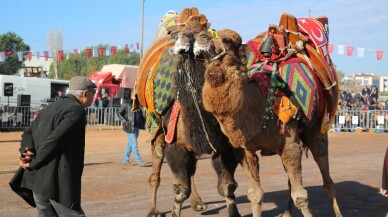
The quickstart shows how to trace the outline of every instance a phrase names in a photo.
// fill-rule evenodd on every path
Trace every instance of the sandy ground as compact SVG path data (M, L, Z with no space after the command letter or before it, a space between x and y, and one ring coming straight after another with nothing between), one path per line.
M146 216L151 202L151 193L148 183L148 178L152 167L123 166L121 162L126 143L127 137L120 128L99 130L95 127L87 127L85 168L83 178L82 205L88 217L124 216L129 217ZM384 154L388 144L388 134L356 133L330 133L330 166L332 178L336 184L338 201L344 217L383 217L388 210L388 199L379 195L378 190L381 184L382 167ZM36 210L30 207L10 189L8 183L18 167L18 151L21 133L17 132L0 133L0 217L11 217L36 216ZM260 157L262 186L265 192L262 216L279 216L285 209L288 193L287 188L287 178L278 156ZM203 200L208 206L208 210L199 213L192 210L188 200L183 205L182 216L227 216L227 211L223 198L218 195L216 188L216 175L212 168L209 158L205 157L199 161L196 177L197 188ZM309 203L313 216L334 216L329 199L325 190L321 187L322 180L317 166L311 156L307 158L303 156L303 182L309 194ZM158 194L158 209L170 217L173 199L171 171L167 163L164 162L161 175L162 181ZM239 186L236 192L239 211L243 217L252 216L249 202L246 197L247 189L247 183L241 167L237 167L236 178ZM139 148L144 161L151 161L150 147L147 141L149 134L142 130L139 139ZM301 216L300 211L294 210L294 216Z

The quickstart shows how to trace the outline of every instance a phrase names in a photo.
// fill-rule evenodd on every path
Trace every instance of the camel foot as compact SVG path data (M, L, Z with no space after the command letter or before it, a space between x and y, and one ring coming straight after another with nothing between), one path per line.
M191 208L195 211L200 212L198 211L203 211L207 210L208 207L207 206L202 200L198 199L194 201L191 201Z
M157 210L150 210L147 215L147 217L165 217L165 215L161 213L156 209Z
M236 204L232 204L228 206L228 209L229 217L241 217L240 213L238 211Z

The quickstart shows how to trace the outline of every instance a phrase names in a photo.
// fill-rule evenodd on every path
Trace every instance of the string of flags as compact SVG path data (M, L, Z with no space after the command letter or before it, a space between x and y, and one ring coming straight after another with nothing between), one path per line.
M85 57L88 58L95 57L112 56L116 55L118 50L118 46L106 46L108 47L103 47L85 48ZM339 44L337 46L337 55L345 55L345 51L347 56L353 56L355 50L357 50L357 57L363 58L366 50L371 51L375 50L351 46L346 46ZM70 53L74 54L77 59L81 52L77 49L73 49L73 51L69 50L50 51L52 56L56 55L59 60L69 59ZM23 61L23 57L26 56L28 60L32 60L33 53L30 51L17 51L19 61ZM4 62L7 57L14 53L11 51L0 51L0 62ZM125 44L124 49L127 54L134 51L134 44ZM383 50L376 50L376 58L379 62L383 57ZM334 49L334 44L328 43L328 52L333 55ZM49 51L43 51L43 56L46 62L48 61L49 55ZM40 51L36 51L36 57L39 58L40 56ZM139 50L139 43L136 43L136 49Z
M337 54L340 55L345 55L345 50L347 56L353 56L354 51L357 50L357 57L362 58L364 57L365 53L366 50L371 51L375 51L371 49L360 48L360 47L355 48L354 46L346 46L338 44L337 47ZM378 61L382 60L383 56L383 50L376 50L376 57ZM334 50L334 45L329 43L328 46L328 50L330 54L332 54Z
M115 56L120 48L122 47L118 46L108 46L104 47L100 47L88 48L84 49L84 54L86 58L98 57L109 56ZM78 58L82 50L76 49L71 50L43 51L43 56L45 61L48 61L51 52L51 56L56 56L58 60L62 60L69 59L71 53L75 55L75 58ZM18 59L22 63L24 56L30 61L33 56L33 51L17 51ZM4 62L8 56L10 56L15 52L9 51L0 51L0 62ZM134 52L134 44L125 44L124 49L125 53L129 53ZM35 54L37 58L41 57L40 51L36 51ZM136 49L139 50L140 45L136 42Z

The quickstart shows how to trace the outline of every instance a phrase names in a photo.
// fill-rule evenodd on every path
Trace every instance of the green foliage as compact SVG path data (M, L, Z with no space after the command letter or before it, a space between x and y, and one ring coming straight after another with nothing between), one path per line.
M4 74L9 75L17 73L17 72L20 68L24 66L24 63L19 61L18 58L17 51L28 51L30 50L30 46L24 43L23 39L19 36L12 32L9 32L4 34L0 35L0 51L11 51L12 53L11 55L6 58L5 62L0 62L0 74Z
M79 54L77 59L74 53L70 54L69 58L64 60L60 60L58 64L58 78L61 79L67 80L76 75L82 75L87 76L93 73L93 72L101 70L104 65L111 64L139 65L140 59L139 53L135 53L135 52L127 54L124 49L118 50L116 55L112 56L94 57L86 58L86 49ZM49 77L52 78L54 77L54 68L52 63L50 68ZM103 45L98 46L99 47L107 47Z

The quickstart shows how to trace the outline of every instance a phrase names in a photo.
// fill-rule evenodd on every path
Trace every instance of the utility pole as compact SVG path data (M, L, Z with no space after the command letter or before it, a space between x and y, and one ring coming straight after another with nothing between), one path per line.
M141 29L140 44L140 59L142 58L143 52L143 46L144 30L144 4L145 0L141 0L142 4L141 22Z

